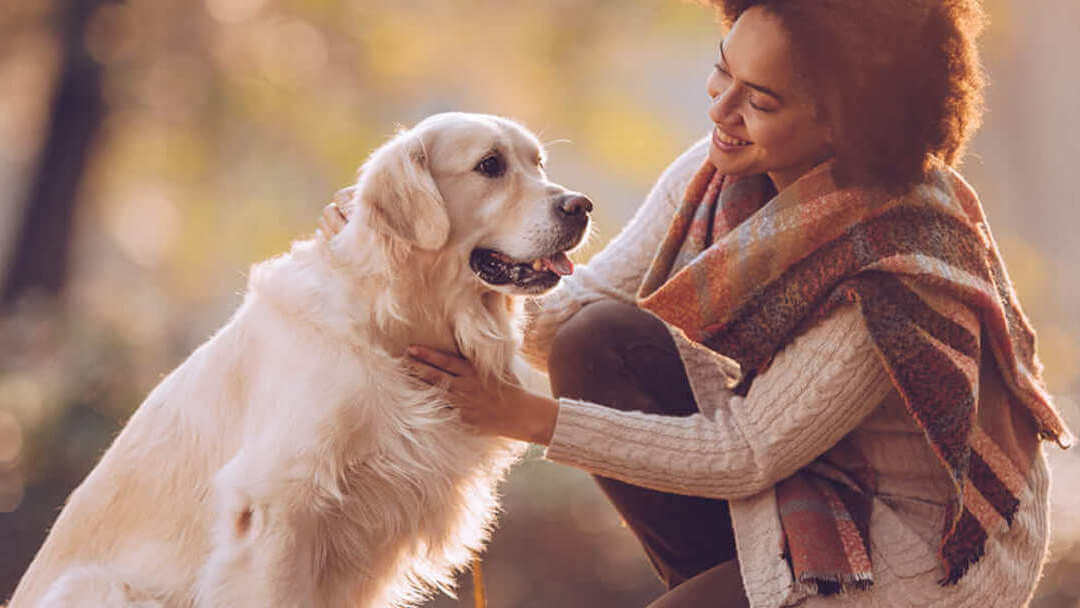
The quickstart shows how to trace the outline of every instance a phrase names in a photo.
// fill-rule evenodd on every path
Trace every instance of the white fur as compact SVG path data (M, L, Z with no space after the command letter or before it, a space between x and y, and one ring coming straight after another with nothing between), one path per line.
M289 253L253 266L246 298L231 320L153 390L82 485L75 490L12 598L11 607L60 606L190 607L397 606L417 602L433 589L451 590L453 576L484 543L497 511L496 486L519 452L520 444L466 432L435 390L406 375L402 363L403 349L412 342L461 352L490 380L509 377L516 339L512 323L517 304L480 280L467 267L470 250L498 242L523 258L542 256L552 198L566 191L548 181L534 161L540 152L537 140L512 122L488 116L440 114L401 134L373 154L348 194L353 218L338 236L295 242ZM492 181L471 170L490 149L501 149L509 159L509 175Z

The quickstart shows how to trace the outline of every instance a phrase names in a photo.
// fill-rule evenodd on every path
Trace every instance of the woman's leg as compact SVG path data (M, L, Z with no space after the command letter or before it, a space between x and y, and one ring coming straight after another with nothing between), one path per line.
M557 396L584 400L623 410L635 410L664 415L685 416L698 412L692 392L674 342L664 325L653 316L632 306L612 301L602 301L588 305L566 322L556 335L549 360L549 371L553 393ZM659 492L594 475L601 488L642 544L659 576L670 589L721 563L731 561L736 577L723 579L738 587L726 591L736 598L744 595L737 571L734 539L727 501Z
M703 572L688 580L674 589L664 594L649 604L647 608L695 608L705 606L731 608L749 608L749 602L743 589L737 560L730 560Z

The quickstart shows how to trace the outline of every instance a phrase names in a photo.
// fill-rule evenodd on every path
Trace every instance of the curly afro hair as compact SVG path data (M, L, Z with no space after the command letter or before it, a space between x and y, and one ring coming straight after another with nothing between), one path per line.
M758 5L777 18L790 37L797 71L805 76L818 103L820 115L832 128L836 158L836 178L842 183L856 183L903 191L922 180L935 164L956 165L981 121L985 80L975 41L987 21L978 0L710 0L725 27L730 27L743 11Z

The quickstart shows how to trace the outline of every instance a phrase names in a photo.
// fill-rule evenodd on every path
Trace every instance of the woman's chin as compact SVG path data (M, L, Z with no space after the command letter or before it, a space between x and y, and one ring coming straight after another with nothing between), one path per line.
M711 145L708 152L708 158L710 162L721 174L734 176L745 175L753 172L752 164L743 151L736 151L732 152L719 150L715 145Z

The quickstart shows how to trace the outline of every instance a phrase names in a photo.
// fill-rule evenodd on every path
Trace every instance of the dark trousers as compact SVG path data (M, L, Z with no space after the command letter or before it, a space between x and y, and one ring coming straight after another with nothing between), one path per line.
M548 363L552 390L556 396L583 400L626 411L633 410L670 416L688 416L698 411L683 365L668 330L657 318L632 306L612 301L601 301L587 305L564 324L556 335ZM739 574L728 502L724 500L665 493L594 475L599 486L639 540L658 575L670 591L652 606L747 606Z

